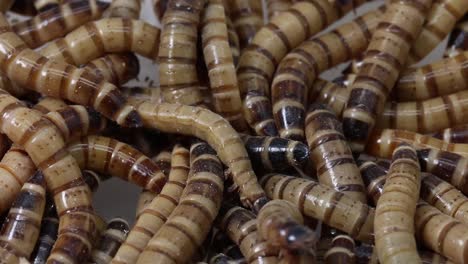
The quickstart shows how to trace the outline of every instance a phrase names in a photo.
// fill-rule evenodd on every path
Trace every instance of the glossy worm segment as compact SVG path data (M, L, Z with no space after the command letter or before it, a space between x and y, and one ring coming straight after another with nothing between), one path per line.
M356 263L357 259L354 252L355 248L355 244L354 240L350 237L346 235L339 235L334 237L332 241L332 246L326 253L324 257L326 264L343 263L352 264Z
M8 259L5 263L14 263L14 259L24 258L29 259L38 238L40 231L41 220L44 212L46 197L46 184L43 176L41 172L37 172L25 183L12 205L7 217L0 232L0 253L2 256L2 262Z
M52 8L61 4L61 0L33 0L34 4L34 7L40 12L42 12Z
M121 244L125 239L129 231L129 226L127 222L123 219L119 218L115 218L110 220L107 226L107 231L106 229L100 239L99 246L93 250L91 258L91 263L101 264L105 264L110 263L111 259L115 255Z
M55 207L51 204L48 204L45 209L44 216L41 223L41 228L37 243L33 252L31 255L31 263L36 264L41 264L45 263L50 254L52 248L57 238L59 225L59 222Z
M447 48L444 55L449 57L453 57L465 51L468 51L468 16L465 15L461 20L455 27L450 36L448 43Z
M261 164L266 171L283 171L292 168L300 167L306 163L309 157L309 149L304 143L297 141L276 137L252 136L245 134L239 134L244 142L244 143L250 158L253 162L253 164Z
M306 127L306 136L310 154L310 158L315 168L318 179L320 183L343 193L356 200L365 204L367 201L364 185L359 170L354 161L352 153L344 137L341 123L334 114L324 106L319 104L312 104L308 110L305 123Z
M200 19L200 15L206 1L202 0L189 1L185 0L174 0L169 2L162 23L161 39L157 59L159 63L159 79L162 94L165 102L174 103L179 103L189 105L200 105L203 101L203 96L200 87L197 70L197 52L198 30Z
M463 125L458 125L453 127L444 129L437 132L431 135L434 137L448 143L464 143L464 144L468 143L468 125L466 124L461 124Z
M257 220L254 213L241 207L233 207L220 215L220 229L224 231L232 241L236 243L241 251L247 262L247 263L258 264L264 263L265 264L272 264L277 263L278 259L279 249L269 246L265 240L261 236L257 228Z
M315 218L332 227L340 230L348 234L352 237L363 242L371 242L373 238L374 209L370 208L366 204L355 200L342 193L310 180L277 174L270 174L261 180L267 194L271 199L283 199L292 202L301 212L305 216Z
M248 127L242 114L242 103L239 91L235 66L233 60L233 56L229 45L226 19L224 7L218 0L208 0L208 4L206 7L202 16L202 26L201 35L204 57L210 81L210 85L213 101L214 110L229 121L237 131L246 131Z
M250 159L242 141L238 134L224 118L204 108L183 105L162 103L157 105L149 102L144 102L136 107L141 116L145 127L159 130L168 133L174 133L194 136L208 142L215 150L221 161L230 169L234 183L238 186L241 194L242 201L246 206L251 207L258 211L264 204L268 200L262 188L258 183L257 178L252 169L252 165Z
M239 37L240 45L241 49L246 48L250 43L259 29L263 26L263 15L262 0L229 0L228 3L229 8L229 12L235 28Z
M367 186L367 193L369 197L373 202L375 206L382 193L384 185L386 180L387 172L388 171L374 162L370 161L364 161L358 160L359 167L365 186Z
M306 103L308 90L320 73L338 64L351 59L362 53L368 45L374 31L384 12L384 8L380 8L357 18L349 23L342 25L329 33L307 40L287 55L284 58L279 65L272 83L272 93L273 113L279 133L281 137L303 140L304 136L305 103Z
M409 144L402 144L397 147L393 153L392 163L390 167L382 193L377 203L376 207L374 225L375 243L379 260L382 263L420 263L421 261L417 252L417 248L414 233L414 216L419 196L421 181L420 168L418 158L415 150Z
M156 234L148 243L145 249L139 256L137 263L147 263L157 261L157 263L165 263L169 262L180 263L184 263L190 259L197 248L200 247L218 213L220 207L223 194L224 184L224 178L222 164L216 156L216 152L206 143L196 143L191 145L190 154L190 171L186 186L178 204L167 220Z
M57 5L25 21L16 23L12 27L15 33L31 48L37 48L50 41L63 36L78 27L87 22L95 20L101 17L102 13L110 4L94 0L74 0L62 5Z
M431 5L432 0L403 0L405 1L392 0L387 6L387 8L373 35L365 54L363 63L357 74L356 79L352 85L349 98L347 102L347 106L343 114L343 129L353 152L362 152L368 139L369 135L375 124L377 116L381 114L387 98L398 78L399 73L404 66L412 43L419 34L426 16L425 15Z
M119 86L138 76L140 71L140 67L138 59L134 54L130 53L125 53L121 54L111 54L94 60L86 64L84 68L96 76L116 85Z
M190 166L189 151L180 145L176 145L173 150L171 156L171 169L168 180L160 194L155 197L142 211L137 218L136 222L125 240L117 252L111 263L115 264L122 263L134 263L149 241L167 220L169 216L177 205L184 189L185 188Z
M233 23L231 19L227 14L228 13L225 9L225 14L226 23L228 34L228 39L231 52L233 58L234 66L237 66L239 61L240 53L240 43L238 35L236 31L235 30Z
M45 58L28 48L24 42L14 33L12 32L4 16L0 14L0 71L13 81L19 85L47 95L63 98L79 104L92 106L104 115L124 126L136 126L140 125L140 118L133 108L126 104L125 100L118 90L116 86L106 82L82 69L78 69L70 65Z
M275 16L282 12L287 11L291 6L295 0L267 0L266 3L267 4L268 16L269 20L270 20Z
M130 104L134 104L136 105L144 101L151 101L155 103L162 103L162 99L161 90L159 87L121 87L121 92L125 95L127 99Z
M108 11L109 13L109 17L119 17L133 19L137 19L140 17L141 5L143 1L139 0L112 0L111 4Z

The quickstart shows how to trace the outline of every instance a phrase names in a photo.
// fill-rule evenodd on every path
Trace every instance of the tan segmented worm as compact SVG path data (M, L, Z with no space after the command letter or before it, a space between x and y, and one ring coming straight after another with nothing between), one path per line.
M258 264L262 263L267 264L274 264L278 262L279 249L269 246L265 240L261 237L259 232L257 229L257 223L256 216L252 212L241 207L234 207L220 214L220 224L219 222L220 229L224 231L230 239L236 243L240 249L247 262L247 263Z
M143 101L152 101L156 103L162 103L162 99L161 90L159 87L125 87L125 86L120 89L122 93L126 96L129 103L137 105Z
M391 164L391 160L389 159L381 158L373 156L368 155L364 153L362 153L358 158L356 162L358 163L356 164L362 165L362 163L366 161L370 161L374 162L381 167L387 171L388 171L389 168Z
M367 186L367 192L368 196L372 199L374 205L376 204L381 195L386 180L387 172L383 167L379 165L372 161L366 161L358 160L359 167L365 186Z
M373 240L374 209L370 208L365 204L355 200L342 193L310 180L277 174L271 174L262 178L261 182L265 189L266 194L272 199L282 199L287 200L295 204L304 216L315 218L332 227L340 230L348 234L355 239L365 242L369 242Z
M456 56L463 52L468 50L468 16L465 15L459 22L452 31L447 45L447 48L444 54L445 56L452 57Z
M12 26L13 29L24 42L31 48L37 48L54 39L61 37L85 23L100 18L103 11L110 5L106 3L94 0L74 0L62 5L58 5L27 20L17 23Z
M13 255L12 257L29 259L38 238L40 230L41 220L44 212L46 197L46 184L43 176L41 172L37 172L25 183L12 205L0 232L0 248L1 254Z
M430 10L423 28L419 36L412 41L412 47L406 64L411 65L418 62L432 51L451 31L454 28L456 21L460 19L468 10L468 0L442 0L440 1L435 1Z
M272 110L270 101L268 97L270 84L276 66L287 53L301 43L308 37L320 31L348 11L364 2L364 0L359 0L351 3L347 2L345 3L322 0L314 0L310 1L302 1L295 4L288 10L276 16L265 26L260 29L250 45L242 52L239 63L238 70L238 77L241 96L244 100L244 115L248 123L255 131L259 135L266 135L273 136L277 135L277 130L272 117Z
M463 125L458 125L453 127L444 129L432 134L433 137L443 140L444 142L451 143L468 143L468 125L466 124L461 124Z
M240 42L239 37L236 31L235 30L233 23L231 19L227 14L229 12L225 12L226 16L225 17L228 35L228 40L231 51L232 56L233 58L234 66L237 66L238 64L239 59L240 55Z
M36 264L41 264L45 263L57 238L59 225L59 222L55 207L51 204L47 204L45 209L44 216L41 222L41 228L39 236L38 241L32 254L31 255L31 263Z
M34 5L37 11L42 12L57 6L61 4L61 0L34 0Z
M13 82L5 76L2 75L4 74L0 74L0 89L7 91L9 93L14 96L18 98L22 98L29 94L27 93L31 93L33 92L29 91L26 89L19 86Z
M87 105L91 105L105 116L110 118L123 126L139 126L141 120L132 107L126 104L125 100L118 90L116 86L106 82L82 69L77 69L70 65L52 60L48 60L27 47L25 43L11 30L4 15L0 15L0 71L17 84L44 94L63 98L79 104Z
M109 13L109 17L119 17L133 19L138 19L140 16L142 0L112 0L111 4L108 11Z
M153 8L155 14L159 21L161 21L164 14L167 8L167 7L169 0L152 0Z
M270 20L275 16L282 12L286 11L290 8L293 3L293 1L291 0L267 0L266 3L267 4L268 16L269 20Z
M417 250L414 234L414 217L417 203L419 199L421 180L419 161L415 149L409 145L404 143L397 147L393 153L392 162L380 197L376 205L374 225L375 241L376 249L380 263L421 263Z
M189 151L180 145L176 145L172 152L171 171L167 182L161 191L141 213L138 217L135 224L113 259L111 263L115 264L124 263L134 263L149 241L167 220L167 219L177 205L185 187L190 166Z
M89 71L99 78L102 78L109 82L119 86L134 78L138 76L140 67L138 59L134 54L130 53L125 53L121 54L111 54L94 60L86 64L83 68Z
M298 140L304 140L304 133L305 105L307 98L307 93L309 88L321 72L338 64L351 59L362 53L369 44L372 34L375 30L384 12L384 8L380 8L363 15L350 22L339 27L329 33L305 41L299 46L284 57L279 65L274 77L271 91L272 95L273 111L277 128L281 137L290 138Z
M190 259L195 251L202 243L208 233L220 207L224 186L224 177L222 165L216 156L216 152L206 143L198 143L192 144L190 151L190 171L187 183L179 202L167 220L148 243L145 249L139 256L137 263L147 263L156 261L160 263L172 262L177 263L183 263Z
M241 194L241 198L243 203L257 211L262 207L267 200L265 193L258 183L256 176L252 169L252 165L247 152L241 139L238 134L230 125L227 121L220 116L204 108L174 104L161 103L156 105L149 102L144 102L136 107L141 116L145 127L156 129L163 132L170 133L175 133L195 136L206 141L216 150L217 154L221 160L231 171L233 180L238 187Z
M256 33L263 25L263 17L262 0L231 0L233 1L228 1L229 11L232 21L239 37L240 44L241 50L247 47L254 37Z
M210 81L210 86L213 102L214 110L229 121L237 131L247 131L248 127L242 114L242 102L240 96L236 72L231 51L228 40L228 35L225 12L223 5L219 0L207 0L208 4L204 10L202 17L202 24L201 37L204 57Z
M327 109L324 105L316 104L312 104L308 110L305 122L306 130L306 136L310 154L310 158L316 171L319 182L336 190L344 193L350 197L365 204L367 200L364 185L359 170L354 161L352 153L344 137L340 122L331 110Z
M377 116L381 114L388 95L392 89L398 78L399 73L405 64L412 42L416 39L422 29L422 25L425 19L425 15L431 6L432 0L392 0L386 10L373 35L365 54L364 60L355 80L350 89L350 95L347 102L347 106L343 114L343 130L353 152L362 152L368 139L369 135L375 124Z
M343 263L352 264L356 263L356 256L354 252L355 248L355 244L354 240L350 237L346 235L339 235L334 237L332 241L332 247L326 252L325 257L325 263L329 264L338 263Z
M0 6L0 12L5 12L9 10L15 1L16 0L3 0L5 1L1 1Z
M121 244L125 239L129 231L129 226L127 222L123 219L119 218L115 218L110 220L104 233L100 238L100 242L98 247L94 249L91 258L91 262L98 264L105 264L109 263L119 248Z

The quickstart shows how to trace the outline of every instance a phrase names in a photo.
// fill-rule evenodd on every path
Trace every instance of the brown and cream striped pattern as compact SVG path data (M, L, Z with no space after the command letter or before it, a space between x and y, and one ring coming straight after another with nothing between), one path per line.
M275 16L282 12L287 11L291 6L295 0L267 0L266 2L267 6L268 16L269 20L270 20Z
M355 244L354 240L350 237L346 235L338 235L333 238L331 246L332 246L325 254L324 258L326 264L342 263L350 264L354 264L358 261L354 252L355 250Z
M451 143L468 143L468 124L462 124L464 125L459 125L449 128L443 129L431 135L434 137L443 140L444 142Z
M263 19L262 0L229 0L227 5L229 13L235 28L239 37L240 45L241 49L245 48L249 45L256 33L263 25Z
M49 256L52 248L57 238L59 225L59 222L55 207L52 201L48 201L46 205L45 211L41 223L41 228L37 243L33 252L30 259L32 264L41 264L46 263L47 259Z
M454 57L465 51L468 51L468 16L465 15L455 26L450 35L450 37L448 41L446 50L444 54L444 56L449 57Z
M112 0L111 4L108 11L109 13L109 17L119 17L133 19L139 19L140 16L142 0Z
M370 161L362 161L358 160L359 167L364 183L366 187L368 197L372 199L374 205L376 205L378 200L381 196L386 179L387 174L387 170L380 166L374 162Z
M92 263L101 264L108 264L112 259L123 242L126 238L129 231L129 226L127 222L123 219L119 218L114 218L109 221L107 228L104 232L100 239L99 246L94 249L92 253L91 260Z
M240 53L240 43L238 35L236 31L235 30L233 23L231 19L228 15L228 13L225 9L225 16L226 24L228 35L229 47L230 45L231 52L233 59L234 66L237 67L239 61Z
M134 54L130 53L125 53L121 54L111 54L94 60L88 63L83 68L93 73L94 75L118 86L122 85L128 81L138 76L140 67L138 59Z
M57 6L61 4L62 1L60 0L33 0L35 8L40 12L43 12Z

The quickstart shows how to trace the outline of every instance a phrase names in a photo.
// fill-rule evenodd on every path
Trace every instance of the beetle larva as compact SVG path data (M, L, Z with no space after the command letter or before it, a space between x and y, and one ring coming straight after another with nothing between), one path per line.
M134 54L130 53L125 53L123 54L111 54L94 60L84 66L84 68L92 73L98 77L103 79L109 82L119 86L134 78L138 76L139 72L139 63L138 59Z
M279 249L269 246L265 240L261 237L257 228L257 222L255 214L241 207L233 207L220 215L220 229L224 231L229 237L233 241L238 245L243 255L248 263L253 263L258 264L262 263L267 264L272 264L277 263L278 259Z
M233 59L234 66L237 66L238 64L239 59L240 55L240 43L238 35L235 29L231 19L229 16L225 15L227 31L228 31L228 40L231 51L231 52ZM224 13L227 14L227 12Z
M357 260L354 252L355 248L355 244L354 240L350 237L346 235L339 235L334 237L332 241L332 247L326 252L325 257L325 263L329 264L338 263L355 264Z
M293 1L291 0L266 0L267 4L268 16L269 20L270 20L275 16L282 12L287 11L293 3Z
M119 17L133 19L138 19L140 16L141 7L142 1L140 0L112 0L111 4L108 11L109 13L109 17Z
M36 16L22 22L18 22L12 26L13 29L24 42L31 48L36 48L56 38L61 37L85 23L100 18L103 11L110 5L106 3L94 0L75 0L65 4L55 6L49 10L40 13Z
M109 263L116 253L119 248L121 244L125 239L129 231L129 226L127 222L123 219L119 218L115 218L110 220L104 233L101 237L99 246L93 250L91 258L91 263L101 264L105 264Z
M251 163L243 142L236 131L232 128L228 122L220 116L204 108L183 105L162 103L156 105L150 102L144 102L136 106L144 124L148 128L153 128L168 133L175 133L187 135L192 135L208 142L216 151L221 160L231 171L233 180L239 188L243 203L257 211L262 207L267 200L265 193L258 183L255 173L253 172Z
M137 218L135 225L132 228L126 239L121 246L111 263L117 264L128 263L134 263L137 259L139 255L145 248L148 242L166 221L169 216L177 205L185 187L189 170L189 153L187 149L177 144L172 151L171 171L167 182L161 191L141 213Z
M34 264L41 264L45 263L57 238L59 222L55 207L51 202L51 204L47 204L41 224L41 228L37 244L31 256L31 262Z
M42 12L53 8L60 5L61 4L61 0L34 0L34 5L37 11Z
M352 199L342 193L310 180L277 174L271 174L264 177L261 181L267 195L273 199L285 199L295 204L304 216L313 217L332 227L336 228L348 234L355 239L365 242L369 242L373 240L373 232L374 210L363 203Z
M4 0L0 2L0 12L5 12L9 10L15 1L16 0Z
M456 21L460 19L468 10L468 0L443 0L441 1L435 1L429 12L424 26L419 36L412 41L412 47L407 63L409 65L416 63L422 59L434 49L450 32L454 28Z
M61 110L68 107L68 104L64 101L60 99L46 96L39 99L37 103L33 106L33 109L37 110L44 114L48 114L47 113L56 111Z
M216 157L216 153L206 142L192 144L190 151L190 171L186 186L178 204L167 220L148 243L145 249L139 256L137 263L147 263L156 261L160 263L171 262L180 263L185 262L191 258L194 252L201 244L205 238L219 210L224 187L224 177L222 165L218 158Z
M372 200L375 205L380 197L386 180L387 171L382 167L372 161L364 161L358 160L359 167L362 177L364 183L367 188L367 194Z
M370 133L374 127L377 116L381 114L388 95L392 89L398 78L399 73L405 64L407 56L413 40L417 37L421 30L425 17L426 12L429 10L432 0L426 0L416 1L410 0L406 1L392 0L387 6L387 8L373 35L365 54L364 60L355 80L350 89L350 95L347 102L347 106L343 114L343 130L353 152L362 152L368 139Z
M42 172L38 171L25 183L12 205L7 217L0 232L0 251L7 251L18 258L22 257L29 259L38 238L40 231L41 220L44 212L46 197L46 184Z
M447 46L447 48L444 55L448 57L454 57L465 51L468 51L468 16L465 15L465 16L455 27L450 36Z
M354 161L352 153L344 137L341 125L341 123L333 113L324 106L319 104L312 104L307 113L306 122L306 136L310 154L310 158L316 170L319 182L324 185L332 187L336 190L344 193L356 200L363 203L367 202L364 185L359 170Z
M263 18L262 1L258 0L234 0L228 1L229 7L229 12L233 23L239 37L240 45L241 49L247 47L254 37L256 33L263 25Z
M362 153L359 157L357 161L357 164L358 162L359 166L363 164L362 163L366 161L370 161L374 162L378 165L382 167L387 172L391 164L391 160L389 159L380 158L368 155L364 153Z
M246 131L248 128L242 113L242 103L239 92L235 66L234 67L233 57L229 46L224 7L219 1L213 0L208 0L208 4L204 11L202 18L202 26L201 37L204 57L210 81L210 85L213 101L214 110L229 121L237 131Z
M164 14L167 8L167 7L169 0L153 0L153 9L155 14L159 21L161 22Z
M392 163L390 167L382 193L376 205L374 225L375 239L375 244L380 263L420 263L421 261L417 252L416 242L414 236L414 216L419 195L421 181L420 168L416 151L410 145L403 143L397 147L393 153Z
M302 44L285 56L279 65L274 77L271 90L272 94L273 112L277 128L281 137L299 140L304 140L304 133L305 105L309 88L321 72L334 66L351 59L362 53L368 45L372 35L384 11L384 8L379 8L355 19L349 23L345 24L326 34L306 40Z
M268 171L283 171L290 168L300 167L306 163L309 157L309 151L307 145L301 142L277 137L253 136L245 134L240 134L248 153L254 164L258 164Z
M468 143L468 125L466 124L461 124L463 125L458 125L453 127L444 129L432 134L433 137L443 140L444 142L451 143L464 143L464 144Z

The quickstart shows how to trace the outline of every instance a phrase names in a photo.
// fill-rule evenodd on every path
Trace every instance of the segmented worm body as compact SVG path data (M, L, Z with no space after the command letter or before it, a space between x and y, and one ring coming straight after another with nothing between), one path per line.
M468 50L468 18L465 14L465 16L455 27L450 36L447 46L447 48L444 55L449 57L453 57Z
M208 4L204 11L202 18L202 26L201 36L204 58L208 73L213 101L214 110L229 121L237 131L246 131L248 127L242 115L242 103L239 91L236 71L231 50L229 46L227 26L225 12L223 4L216 0L208 0Z
M63 36L78 27L87 22L95 20L101 17L102 13L109 5L109 4L95 0L74 0L62 5L56 5L48 10L40 13L37 15L27 20L14 24L12 27L15 33L31 48L37 48L50 41Z
M234 66L237 66L239 61L240 53L240 43L238 35L236 31L235 30L233 23L231 19L228 15L228 13L225 9L225 13L226 25L228 33L228 40L231 51L232 56L233 58Z
M464 124L463 125L459 125L449 128L443 129L431 135L434 137L443 140L444 142L451 143L464 143L464 144L468 143L468 125Z
M110 17L119 17L133 19L138 19L140 16L141 7L142 1L140 0L112 0L111 4L108 11Z
M125 239L129 231L129 226L127 222L123 219L119 218L115 218L110 220L107 226L107 230L105 230L103 235L101 236L99 246L93 250L92 257L91 256L92 263L103 264L109 263L119 248L121 244Z
M202 243L208 233L220 207L223 194L224 184L224 178L222 164L216 156L216 152L206 143L205 142L192 144L190 151L190 171L186 186L178 204L167 220L155 235L148 243L145 249L139 256L137 263L147 263L156 261L161 263L172 262L178 263L185 262L190 259L195 251Z
M167 8L167 7L169 0L153 0L153 9L155 14L159 21L161 21L164 14Z
M354 240L350 237L346 235L339 235L334 237L332 241L332 247L326 252L325 257L325 263L330 264L337 263L341 263L354 264L357 260L356 256L354 252L355 248L355 244Z
M94 60L86 64L84 68L92 73L96 76L105 80L109 82L119 86L134 78L138 76L140 68L138 58L134 54L130 53L125 53L121 54L111 54Z
M52 248L57 238L59 225L59 222L55 206L54 207L51 201L46 206L43 218L41 224L41 228L37 243L33 252L31 255L31 263L36 264L41 264L46 263L47 259L49 256Z
M368 45L372 35L385 9L381 8L357 18L349 23L343 25L329 33L307 40L283 58L277 69L272 85L272 93L273 113L279 133L281 137L304 140L304 133L305 105L309 88L321 72L338 64L351 59L362 53Z
M291 0L267 0L267 7L269 20L270 20L275 16L282 12L287 11L293 3L293 1Z
M141 116L145 127L156 129L163 132L170 133L175 133L195 136L208 142L215 150L220 159L230 170L234 182L239 188L241 199L246 206L251 207L257 211L262 207L267 200L265 193L258 183L255 173L253 172L251 163L243 142L236 131L232 128L228 122L220 116L204 108L183 105L162 103L157 105L149 102L144 102L136 107Z
M341 125L341 123L334 114L324 106L319 104L312 104L307 113L306 122L306 136L310 154L310 158L316 170L319 182L324 185L332 187L336 190L344 193L356 200L363 203L367 201L363 182L359 170L354 161L352 153L344 137Z
M145 101L151 101L155 103L162 103L162 99L161 90L159 87L121 87L121 89L122 93L126 96L129 103L132 104L137 105L142 102Z
M364 60L355 80L351 87L350 96L347 102L347 106L343 114L343 129L353 152L362 152L368 139L369 135L375 124L377 116L381 114L388 95L391 91L398 78L399 73L405 64L412 43L420 33L425 16L433 1L429 0L414 1L410 0L408 1L391 1L387 6L387 8L373 35L365 54Z
M315 218L332 227L340 230L348 234L355 239L365 242L369 242L373 240L374 209L370 208L366 204L355 200L342 193L313 181L295 177L276 174L271 174L264 177L261 181L268 196L272 199L283 199L292 202L301 212L305 216Z
M372 200L375 206L380 197L386 180L387 172L384 168L375 163L371 161L364 161L358 160L359 167L362 177L364 183L367 188L367 194Z
M253 162L253 164L261 164L263 168L269 171L283 171L290 168L300 167L306 163L309 157L309 151L307 145L301 142L277 137L256 136L252 136L245 134L240 134L241 137L244 143L250 158Z
M228 2L229 8L229 12L233 22L235 28L239 37L240 45L241 49L246 48L250 43L259 29L263 26L263 17L262 0L233 0Z
M34 5L37 11L42 12L57 6L61 4L61 0L34 0Z
M419 196L421 181L420 168L416 152L409 144L402 144L397 147L393 153L392 163L390 167L382 193L376 205L375 218L374 222L375 242L378 258L381 263L421 263L417 250L416 242L414 236L414 216Z

